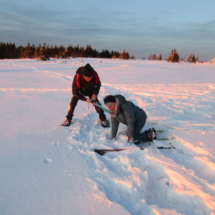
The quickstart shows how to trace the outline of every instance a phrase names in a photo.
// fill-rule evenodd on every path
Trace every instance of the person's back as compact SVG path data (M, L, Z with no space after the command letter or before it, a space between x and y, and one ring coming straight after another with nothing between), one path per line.
M135 120L139 117L143 115L146 117L147 117L145 111L137 106L132 102L125 99L125 97L119 94L120 95L115 95L115 99L116 97L119 101L119 113L121 113L123 115L128 114L128 116L123 116L126 118L132 117L133 116Z

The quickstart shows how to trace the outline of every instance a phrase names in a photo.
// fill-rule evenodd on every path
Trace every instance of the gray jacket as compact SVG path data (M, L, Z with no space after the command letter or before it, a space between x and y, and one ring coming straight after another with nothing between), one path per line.
M116 137L118 129L119 123L120 122L128 126L128 132L127 136L130 137L134 137L134 127L136 119L141 116L145 116L147 119L147 116L143 109L141 109L137 106L132 103L133 102L127 101L126 101L125 97L121 95L117 95L113 96L119 101L116 102L117 108L116 115L111 117L112 126L112 137Z

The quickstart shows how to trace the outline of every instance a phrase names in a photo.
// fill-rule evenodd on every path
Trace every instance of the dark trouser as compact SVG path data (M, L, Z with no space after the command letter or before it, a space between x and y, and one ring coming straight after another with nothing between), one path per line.
M74 114L73 115L76 106L79 100L77 97L73 96L70 103L70 108L66 117L67 119L72 120L72 118ZM105 121L106 119L106 117L103 110L96 106L94 106L96 111L99 115L99 117L101 121ZM96 101L97 102L99 103L99 101L97 98Z
M144 126L146 122L146 117L144 116L139 117L135 122L134 129L134 140L137 140L142 142L146 142L151 141L151 139L147 133L140 133L140 132Z

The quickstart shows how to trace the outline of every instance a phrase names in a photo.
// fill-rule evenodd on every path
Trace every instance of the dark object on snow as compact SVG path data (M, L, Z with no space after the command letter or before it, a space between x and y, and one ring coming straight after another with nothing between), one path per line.
M49 61L51 59L47 56L41 55L38 59L42 61Z
M49 60L51 59L47 56L44 57L48 60Z
M117 152L125 150L129 149L128 148L125 148L121 149L94 149L94 152L99 153L97 154L103 155L107 153L108 152ZM172 147L166 147L160 146L162 147L155 147L158 149L172 149ZM143 150L147 148L145 148L140 148L140 150Z

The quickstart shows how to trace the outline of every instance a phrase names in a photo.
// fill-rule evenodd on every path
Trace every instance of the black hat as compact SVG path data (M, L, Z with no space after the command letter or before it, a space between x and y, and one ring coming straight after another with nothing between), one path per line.
M89 65L91 64L86 64L82 69L81 73L83 76L92 77L93 75L94 69Z
M114 96L110 95L107 96L103 99L105 104L108 103L115 103L116 102L116 98Z

